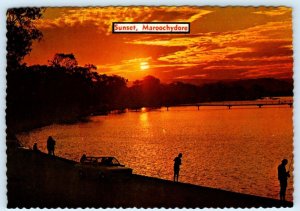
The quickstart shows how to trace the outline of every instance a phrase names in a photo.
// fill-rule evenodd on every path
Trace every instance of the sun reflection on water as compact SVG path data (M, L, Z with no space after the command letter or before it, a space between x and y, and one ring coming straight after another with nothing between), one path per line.
M139 119L140 119L140 123L143 128L148 127L149 127L148 114L146 111L145 113L141 113Z

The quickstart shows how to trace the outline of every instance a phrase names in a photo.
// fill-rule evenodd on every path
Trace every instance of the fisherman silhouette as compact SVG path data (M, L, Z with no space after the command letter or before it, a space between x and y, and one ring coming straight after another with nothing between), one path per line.
M174 159L174 182L178 182L180 167L181 163L182 153L178 153L180 154Z
M53 136L49 136L47 142L47 147L48 153L49 155L53 155L54 157L55 153L54 155L55 145L56 141L51 137Z
M34 143L33 147L33 151L36 152L40 152L40 151L37 146L37 143Z
M283 159L281 164L278 167L278 179L280 183L280 199L281 201L285 201L285 196L286 192L287 184L288 177L290 177L289 171L286 171L285 166L287 165L288 161L287 159Z
M80 159L80 163L84 163L86 160L87 159L86 154L83 154L81 158Z

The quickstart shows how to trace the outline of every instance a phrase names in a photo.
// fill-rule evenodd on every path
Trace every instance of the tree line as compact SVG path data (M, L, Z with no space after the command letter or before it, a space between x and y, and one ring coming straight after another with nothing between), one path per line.
M155 108L165 106L173 106L181 104L215 101L238 100L252 100L267 96L288 96L292 95L292 82L268 78L262 79L253 79L213 83L200 86L181 82L175 82L168 84L161 83L159 79L152 76L147 76L141 80L134 81L132 86L128 86L128 80L122 77L115 75L110 76L98 73L93 65L80 66L76 65L70 65L52 64L50 65L21 66L16 70L7 75L7 79L9 82L7 93L7 113L13 124L18 124L18 122L30 122L36 118L37 124L41 122L45 124L71 119L78 118L92 114L106 113L112 110L137 109L144 107L148 107Z

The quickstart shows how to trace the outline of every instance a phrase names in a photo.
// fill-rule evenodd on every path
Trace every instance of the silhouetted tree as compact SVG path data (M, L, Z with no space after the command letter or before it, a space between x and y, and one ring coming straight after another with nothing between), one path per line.
M144 77L142 81L142 86L141 86L143 94L143 102L145 106L151 106L156 107L161 106L161 86L160 81L159 79L149 75L149 76Z
M97 70L97 67L95 65L91 64L85 64L84 67L90 70Z
M35 40L40 40L42 37L42 33L37 29L33 23L33 21L40 18L42 14L42 9L38 8L15 8L11 9L8 9L6 14L7 18L7 55L8 69L12 69L17 66L21 62L25 55L27 55L31 50L32 42Z
M49 64L54 67L65 67L66 69L70 69L75 68L78 64L78 63L74 55L75 54L69 53L71 54L60 53L56 53L53 58L52 60L49 60Z
M133 86L129 89L129 96L130 102L129 104L133 106L131 107L137 108L145 106L152 107L157 107L162 105L162 93L160 81L159 79L152 76L147 76L142 79L144 80L137 80L133 82Z

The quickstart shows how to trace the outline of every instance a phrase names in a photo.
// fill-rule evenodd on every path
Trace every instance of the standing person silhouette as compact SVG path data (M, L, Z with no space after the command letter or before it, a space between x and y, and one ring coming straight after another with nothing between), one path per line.
M285 166L287 165L288 161L287 159L283 159L281 164L278 167L278 179L280 183L280 199L281 201L285 201L285 196L286 192L287 184L288 177L290 177L289 171L286 171Z
M53 136L49 136L47 140L47 148L49 156L50 155L54 155L52 156L56 155L54 153L56 141L51 137Z
M180 167L181 163L182 153L178 153L180 154L174 159L174 182L178 182Z

